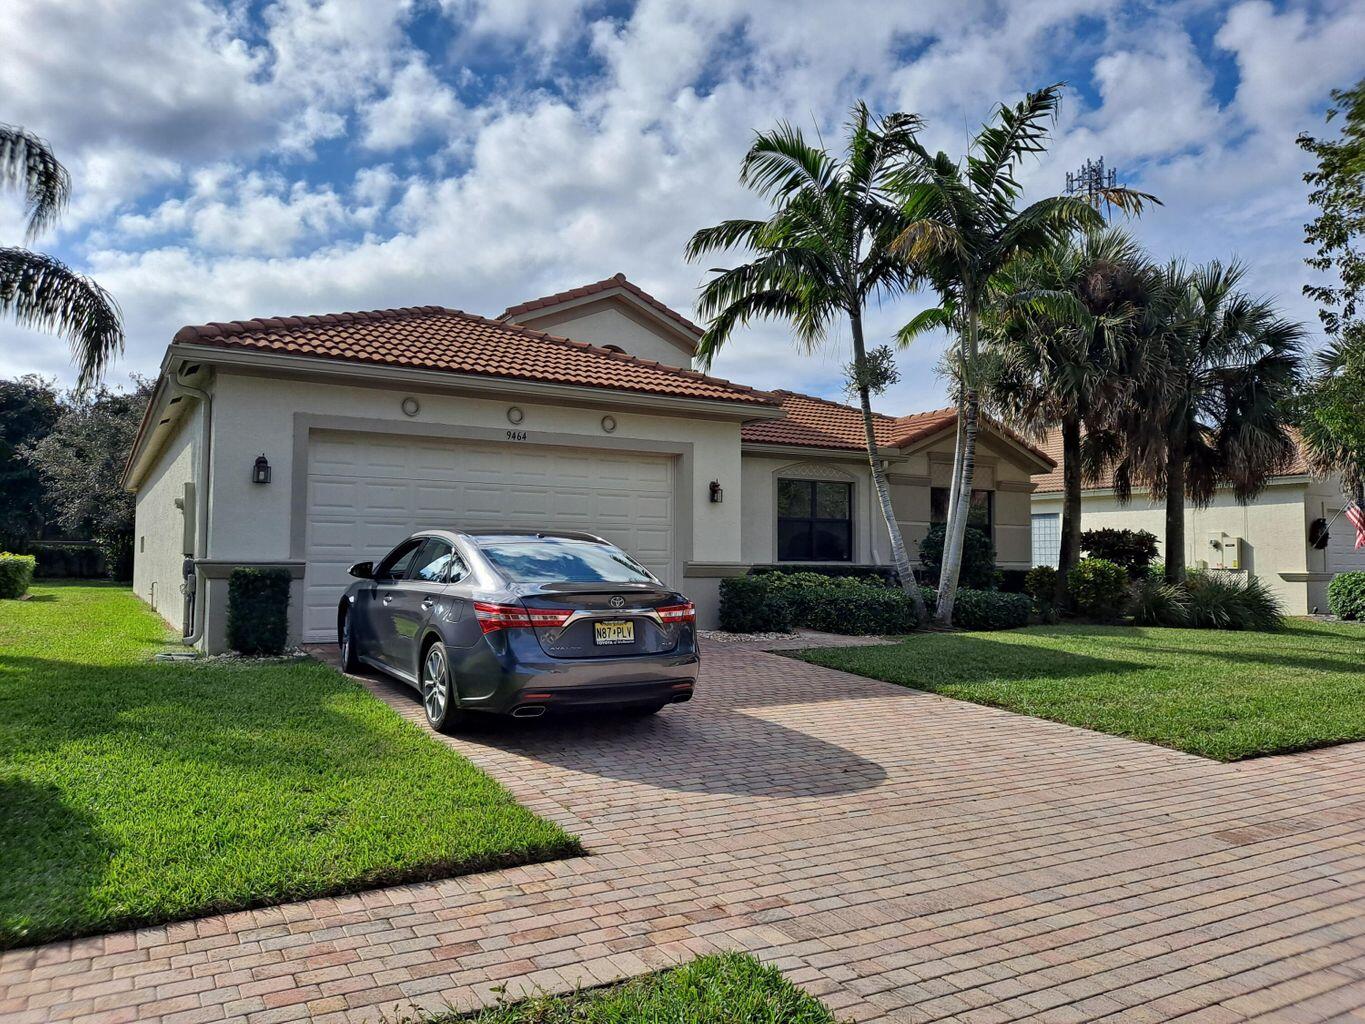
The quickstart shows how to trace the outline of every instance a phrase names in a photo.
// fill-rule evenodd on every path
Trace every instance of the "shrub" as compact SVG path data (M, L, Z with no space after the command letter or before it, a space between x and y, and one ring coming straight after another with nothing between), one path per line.
M98 546L85 542L42 542L30 544L29 551L36 559L35 578L68 578L91 579L103 578L106 573L103 554Z
M23 555L4 552L0 552L0 599L19 599L26 593L33 579L36 560L32 555Z
M1185 587L1188 597L1188 624L1197 628L1277 631L1283 625L1283 613L1278 599L1259 579L1251 578L1244 581L1234 576L1204 572L1190 572Z
M1165 583L1160 576L1147 575L1133 583L1130 594L1129 611L1137 625L1164 626L1177 627L1189 625L1189 595L1185 588Z
M793 618L796 623L807 628L847 635L871 635L902 634L915 628L917 620L911 598L899 588L861 585L854 587L826 587L806 589L790 596L800 598L800 607L793 606Z
M1332 613L1342 619L1365 620L1365 572L1357 571L1337 574L1330 583L1328 589L1328 597L1329 607Z
M1067 573L1068 591L1077 612L1084 616L1102 620L1112 620L1121 614L1127 596L1128 578L1126 571L1120 566L1110 561L1096 558L1088 558L1082 560Z
M969 526L965 531L963 551L958 583L961 588L984 590L997 588L998 584L995 562L996 552L992 541L985 533ZM937 585L940 577L946 528L944 524L932 525L919 545L919 556L925 582Z
M229 578L227 620L228 643L233 650L249 655L275 655L284 651L287 641L291 575L290 570L279 568L239 568L232 571Z
M1058 570L1051 566L1039 565L1027 572L1024 583L1024 592L1030 596L1039 615L1046 622L1055 621L1056 615L1055 601Z
M1033 609L1033 602L1028 595L989 590L962 589L957 592L954 605L954 625L967 630L994 630L1018 628L1029 624Z
M785 564L754 565L750 570L750 575L809 575L833 578L855 577L864 580L878 580L889 586L899 586L899 577L894 567L890 566L857 564L825 564L797 567Z
M1149 531L1105 528L1086 531L1081 534L1081 550L1093 558L1106 560L1122 567L1132 579L1136 579L1145 574L1157 553L1157 537Z
M792 628L791 610L787 602L768 585L766 576L743 576L722 579L720 583L719 623L722 630L738 633L789 632Z

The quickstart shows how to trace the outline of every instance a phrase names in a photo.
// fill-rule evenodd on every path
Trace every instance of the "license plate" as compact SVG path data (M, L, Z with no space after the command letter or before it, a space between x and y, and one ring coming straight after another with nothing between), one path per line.
M633 643L635 639L634 632L634 622L626 620L613 620L611 621L602 621L594 623L595 641L596 645L612 645Z

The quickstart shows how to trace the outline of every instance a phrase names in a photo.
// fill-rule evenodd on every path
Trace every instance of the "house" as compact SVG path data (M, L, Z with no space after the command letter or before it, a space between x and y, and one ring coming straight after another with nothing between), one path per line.
M228 574L237 566L279 566L292 572L291 637L306 641L333 640L349 564L379 557L414 529L442 525L585 529L618 543L696 602L703 627L716 622L719 578L745 573L754 563L887 563L889 544L871 488L858 411L810 396L758 390L690 369L701 329L620 275L513 307L493 319L435 306L316 316L268 318L183 328L168 347L154 394L127 463L123 484L136 493L135 592L210 652L224 644ZM913 416L875 418L880 448L907 543L916 542L944 510L955 432L951 410ZM978 522L993 533L1006 569L1031 566L1029 502L1033 475L1053 466L1047 454L992 424L983 427L974 498Z
M1280 598L1289 614L1327 612L1326 586L1337 572L1365 570L1365 549L1354 550L1355 533L1343 517L1331 525L1325 548L1312 543L1322 526L1332 520L1344 505L1339 479L1314 479L1300 454L1296 453L1291 465L1271 479L1260 495L1245 504L1239 503L1228 488L1219 491L1208 508L1185 507L1185 556L1187 566L1248 574L1263 580ZM1149 531L1157 536L1159 552L1164 552L1165 504L1137 492L1126 506L1119 503L1112 492L1112 480L1106 477L1082 492L1082 530L1111 528ZM1057 468L1036 476L1032 504L1033 553L1039 564L1057 565L1062 505L1062 457L1060 433L1053 432L1044 444Z

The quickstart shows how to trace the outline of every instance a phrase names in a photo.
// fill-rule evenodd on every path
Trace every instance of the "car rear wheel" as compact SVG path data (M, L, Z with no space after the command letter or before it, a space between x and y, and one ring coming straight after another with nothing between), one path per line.
M348 609L344 616L339 635L339 646L340 664L343 672L353 674L360 671L361 665L357 651L351 613Z
M438 731L449 733L455 730L461 716L457 707L447 651L444 644L439 640L433 642L424 655L421 676L421 695L427 719L431 726Z

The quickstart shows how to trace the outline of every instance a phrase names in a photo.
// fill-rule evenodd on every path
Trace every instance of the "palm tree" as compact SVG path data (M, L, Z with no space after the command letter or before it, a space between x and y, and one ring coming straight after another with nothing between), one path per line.
M0 313L10 313L20 325L64 335L70 339L79 369L78 388L84 388L96 382L110 360L123 349L124 338L121 315L113 298L93 280L73 272L58 259L23 248L0 247ZM57 221L69 198L70 180L67 172L44 141L20 128L0 123L0 183L24 194L27 221L25 242L30 242Z
M754 319L788 319L800 345L808 351L822 344L836 321L847 317L853 348L852 384L859 398L871 477L890 540L892 561L922 623L926 618L923 597L913 575L879 456L870 405L870 380L863 322L864 307L873 298L898 293L912 284L912 270L888 248L905 223L888 193L888 183L914 147L921 120L900 112L875 120L862 102L853 109L842 160L807 142L801 131L784 122L772 131L758 133L742 162L740 181L770 202L774 212L765 220L737 219L697 231L687 245L687 259L742 246L756 257L749 263L716 271L701 291L697 311L709 324L697 348L701 365L708 367L735 330Z
M1105 188L1090 200L1067 196L1048 197L1017 211L1021 188L1014 174L1025 156L1045 151L1048 125L1055 117L1063 86L1056 84L1031 94L1013 107L999 106L993 123L984 126L974 138L963 166L941 152L932 155L917 144L892 186L901 201L907 223L892 245L937 292L939 304L917 315L899 334L903 345L924 331L942 327L957 333L956 360L959 391L959 427L951 486L936 618L940 625L951 625L974 470L979 403L978 352L982 313L998 296L991 280L1017 257L1054 246L1078 230L1097 229L1105 223L1097 207L1102 203L1135 215L1155 197L1126 188ZM1034 300L1041 306L1064 299L1040 294Z
M1117 419L1114 485L1120 500L1128 500L1134 480L1148 485L1154 499L1165 499L1165 573L1168 583L1185 581L1185 505L1208 506L1220 487L1231 487L1238 501L1247 502L1293 459L1294 445L1288 430L1291 404L1301 383L1303 327L1282 317L1270 301L1253 298L1238 289L1247 271L1241 264L1214 262L1191 269L1174 262L1163 271L1166 308L1154 337L1161 369L1136 389L1126 411Z
M1130 396L1138 376L1152 366L1142 357L1142 320L1160 276L1136 242L1120 229L1086 233L1040 252L1019 256L997 276L992 286L1004 296L986 320L985 336L990 367L984 371L986 400L1005 422L1038 441L1050 430L1059 429L1062 438L1063 504L1056 600L1059 606L1066 601L1067 573L1080 559L1082 476L1095 479L1101 467L1086 462L1081 441L1085 433L1103 429ZM1037 295L1054 299L1042 304L1032 301Z

